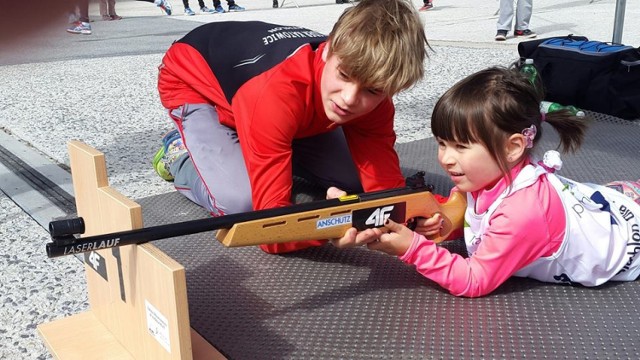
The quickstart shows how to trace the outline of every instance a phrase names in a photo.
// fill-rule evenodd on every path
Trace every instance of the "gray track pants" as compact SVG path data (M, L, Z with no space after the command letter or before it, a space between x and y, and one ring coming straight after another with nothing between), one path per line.
M515 30L524 30L529 29L529 24L532 14L532 6L533 0L517 0L515 8ZM511 31L514 15L514 7L513 0L500 0L500 4L499 15L497 23L497 29Z
M238 137L235 130L220 124L215 108L208 104L186 104L170 112L175 123L179 120L182 124L182 137L188 152L173 163L170 168L176 189L189 199L217 215L251 211L252 207L251 189L247 172ZM342 129L338 129L331 132L303 139L296 139L293 143L293 171L294 175L303 177L324 187L336 186L350 193L363 192L357 171L350 154Z

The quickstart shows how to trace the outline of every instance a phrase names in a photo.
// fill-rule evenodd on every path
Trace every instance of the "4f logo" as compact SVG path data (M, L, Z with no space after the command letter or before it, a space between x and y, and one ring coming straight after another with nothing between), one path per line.
M389 217L394 207L392 206L386 206L381 208L377 208L369 217L365 222L365 224L371 227L378 227L383 226L386 221Z
M98 271L98 269L100 265L100 255L99 255L95 252L91 252L89 256L88 262L89 262L94 269L94 270Z
M106 262L103 256L94 251L89 252L84 252L84 259L85 263L91 267L95 271L103 278L108 281L107 271L106 266Z
M404 223L406 220L406 202L400 202L402 203L386 204L382 206L362 209L353 211L353 219L352 223L355 228L360 231L369 228L379 227L383 226L388 218L399 223Z

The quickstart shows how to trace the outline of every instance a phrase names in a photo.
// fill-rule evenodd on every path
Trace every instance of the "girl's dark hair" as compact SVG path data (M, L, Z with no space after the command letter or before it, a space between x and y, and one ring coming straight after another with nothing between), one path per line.
M480 143L486 147L505 175L511 182L507 159L503 150L505 142L511 135L519 133L534 124L538 130L534 141L534 147L543 134L542 127L543 116L540 111L540 105L544 95L541 83L538 81L535 86L521 73L516 68L492 67L473 74L455 84L439 99L434 108L431 123L432 134L440 139L464 143ZM546 114L543 119L559 133L561 152L574 152L581 146L587 126L584 117L577 117L564 110ZM527 149L527 155L533 149Z

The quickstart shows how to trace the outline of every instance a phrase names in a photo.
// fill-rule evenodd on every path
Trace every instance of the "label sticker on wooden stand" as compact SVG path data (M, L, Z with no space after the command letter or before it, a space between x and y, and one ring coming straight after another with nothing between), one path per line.
M164 316L151 304L146 300L145 301L147 323L147 327L150 334L170 353L171 353L170 345L169 328L168 322L165 316Z

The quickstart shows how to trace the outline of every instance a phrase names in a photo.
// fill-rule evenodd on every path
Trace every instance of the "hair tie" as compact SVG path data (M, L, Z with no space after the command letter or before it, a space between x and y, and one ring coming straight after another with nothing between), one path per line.
M546 120L546 114L545 112L541 112L541 123L545 122Z
M533 142L535 138L537 133L537 129L535 125L532 124L529 128L525 128L522 132L526 140L526 148L532 148L533 146Z
M560 152L552 150L545 152L542 160L537 163L549 172L552 173L562 168L563 163L560 156Z

